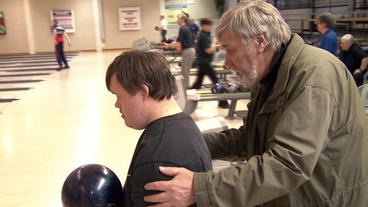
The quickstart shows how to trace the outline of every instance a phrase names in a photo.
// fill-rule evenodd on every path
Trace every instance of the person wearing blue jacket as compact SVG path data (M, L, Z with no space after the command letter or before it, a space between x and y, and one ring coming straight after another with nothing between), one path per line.
M338 42L337 35L335 31L334 32L335 24L335 18L329 13L323 13L317 17L317 29L321 34L317 44L317 47L324 49L335 55L337 54Z

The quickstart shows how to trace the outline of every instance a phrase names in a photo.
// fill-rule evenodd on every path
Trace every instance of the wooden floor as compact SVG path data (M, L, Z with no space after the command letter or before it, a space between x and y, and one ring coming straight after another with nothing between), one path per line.
M0 104L0 207L28 206L47 207L61 207L60 193L63 182L71 171L79 166L90 163L104 164L113 170L119 177L122 183L124 183L132 154L141 131L133 130L126 127L117 109L114 108L114 96L107 91L105 85L105 71L108 65L120 52L115 51L101 53L85 52L74 58L70 63L71 69L54 72L46 77L44 81L32 85L33 90L17 92L18 101ZM206 102L204 106L200 104L198 110L192 115L195 120L199 120L216 115L226 115L227 111L223 109L217 109L217 102ZM240 119L228 121L229 126L238 126L242 123ZM238 107L244 107L245 103L241 103Z

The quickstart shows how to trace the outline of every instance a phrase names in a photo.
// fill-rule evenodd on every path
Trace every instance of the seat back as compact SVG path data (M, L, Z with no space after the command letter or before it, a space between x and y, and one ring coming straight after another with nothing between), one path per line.
M363 104L367 109L368 107L368 84L363 84L365 85L362 85L358 88L361 96L362 102L363 100Z
M148 40L144 38L142 38L135 40L133 43L132 47L133 49L137 49L141 50L146 51L150 50L151 48L150 44Z

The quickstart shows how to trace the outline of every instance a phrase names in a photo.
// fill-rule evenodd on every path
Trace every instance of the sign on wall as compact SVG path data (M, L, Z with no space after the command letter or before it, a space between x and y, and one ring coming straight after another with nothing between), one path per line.
M177 5L171 4L173 5L167 5L165 6L166 14L167 21L169 25L177 25L177 17L180 13L181 15L183 11L188 13L187 5L185 4L175 4Z
M0 35L5 35L6 33L5 21L4 16L4 12L0 11Z
M142 26L141 25L141 12L140 7L122 7L118 9L119 15L119 29L122 30L140 30Z
M194 2L194 0L165 0L165 5L170 5L185 4L193 4Z
M178 25L177 24L177 16L183 12L181 11L188 13L188 4L193 4L194 2L194 0L165 0L165 7L166 17L169 25L174 26Z
M54 19L58 21L58 23L62 25L68 33L74 33L75 31L75 24L74 11L70 9L59 9L55 10L51 10L50 12L51 18L52 23Z

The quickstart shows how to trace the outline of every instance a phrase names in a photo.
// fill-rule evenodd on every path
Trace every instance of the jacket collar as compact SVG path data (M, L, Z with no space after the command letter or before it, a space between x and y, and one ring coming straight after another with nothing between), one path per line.
M304 41L299 35L295 34L293 34L289 44L287 47L286 51L280 65L275 84L272 90L270 95L267 100L267 102L272 102L276 100L281 94L283 94L286 89L288 81L289 81L291 69L295 62L298 56L302 49L305 45Z

